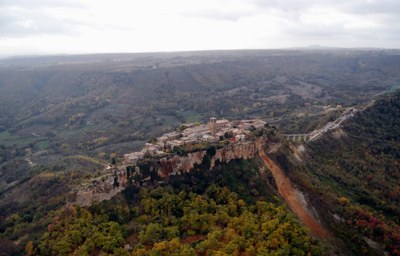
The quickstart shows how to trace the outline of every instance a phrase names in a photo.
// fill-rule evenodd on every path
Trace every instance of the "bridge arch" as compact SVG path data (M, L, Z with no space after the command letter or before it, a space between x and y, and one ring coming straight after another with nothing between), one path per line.
M311 135L309 134L283 134L284 137L288 140L294 142L305 142L303 143L310 141L311 137Z

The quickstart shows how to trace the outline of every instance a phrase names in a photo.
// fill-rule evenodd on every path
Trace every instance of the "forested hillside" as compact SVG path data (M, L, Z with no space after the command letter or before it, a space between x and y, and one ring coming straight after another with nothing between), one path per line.
M310 237L307 233L288 211L285 206L263 201L258 201L254 204L248 204L237 194L232 192L226 187L211 185L202 193L195 193L183 190L174 192L171 187L152 189L153 190L142 189L140 193L141 200L135 204L121 205L114 204L111 208L100 206L90 212L81 208L70 208L64 211L59 219L53 221L37 246L33 249L41 255L88 255L93 252L100 253L113 253L119 255L129 255L128 251L124 249L124 244L130 244L126 248L132 247L132 255L211 255L215 254L226 255L322 255L321 249L317 241Z
M168 185L160 185L156 187L147 187L130 186L123 193L109 201L86 208L71 206L55 212L44 234L40 237L28 236L31 240L27 242L26 251L31 255L85 255L102 254L125 255L211 255L215 254L228 255L323 255L323 247L295 218L274 194L274 186L270 183L268 174L261 174L258 170L261 164L257 161L236 160L228 164L218 165L214 171L198 170L172 179Z
M290 157L290 149L287 148L275 156L277 160L285 169L290 177L307 193L327 225L355 251L368 255L380 254L385 251L392 255L400 255L400 132L400 91L379 97L374 104L347 121L342 129L333 132L306 146L302 164Z

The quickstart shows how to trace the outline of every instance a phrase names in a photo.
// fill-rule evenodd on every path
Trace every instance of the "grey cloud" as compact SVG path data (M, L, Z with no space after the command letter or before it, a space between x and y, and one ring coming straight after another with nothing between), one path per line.
M48 15L44 13L30 13L24 12L23 14L19 13L15 15L11 14L5 14L0 11L0 37L23 37L28 36L34 34L68 34L73 33L76 24L72 21L60 20L54 17Z
M212 19L216 20L237 21L242 18L247 17L254 15L254 12L244 11L237 11L227 10L217 9L213 9L209 8L211 9L204 9L198 10L194 12L187 12L181 13L182 16L187 17L194 17Z
M343 0L332 1L316 0L312 1L308 0L257 0L250 0L253 4L259 8L268 9L272 9L279 10L285 12L300 12L311 8L315 6L324 6L329 5L332 3L338 4L347 2Z
M350 2L346 4L344 4L342 10L347 13L354 14L370 15L379 14L396 14L396 15L400 14L400 2L397 0L381 0L379 1L362 1Z
M288 34L292 36L305 38L309 37L314 38L322 38L342 36L346 34L347 33L345 29L343 24L326 25L318 24L310 24L294 23L290 23L290 25L288 25L283 29L284 33Z
M79 26L79 22L69 19L65 19L49 14L45 9L58 8L86 8L75 1L47 0L38 1L20 0L4 0L0 2L0 38L9 37L26 37L31 35L56 34L71 34L75 33L75 28Z
M18 7L24 9L38 9L52 7L74 8L84 8L88 7L80 2L81 1L75 0L1 0L0 3L0 7Z
M323 40L335 42L340 40L346 44L346 39L350 43L357 42L364 43L382 41L381 45L395 45L400 43L400 0L377 0L373 1L363 0L241 0L249 8L244 10L237 7L229 8L230 0L225 0L226 8L214 8L210 6L203 6L195 11L182 10L172 14L180 15L184 17L196 17L224 21L231 21L235 22L247 17L258 15L270 15L279 26L277 30L282 32L282 37L290 39L300 43L316 40ZM69 18L63 18L53 15L58 9L75 11L77 10L90 11L90 7L85 5L79 0L0 0L0 40L3 38L28 37L32 35L44 35L49 34L72 35L76 34L81 26L90 27L96 30L117 30L132 31L132 24L110 25L86 21L75 20L73 15ZM302 22L302 14L308 14L310 10L317 11L319 6L327 10L331 9L361 20L368 19L375 25L370 28L354 28L346 26L345 20L328 25L310 21ZM263 24L257 24L258 28L263 29ZM49 12L45 10L54 10L54 12Z
M378 0L374 1L362 0L351 1L345 0L279 0L250 0L253 4L259 8L268 9L274 9L279 10L285 12L301 12L312 8L316 6L321 7L332 7L340 9L342 12L350 14L400 14L400 1L396 0Z
M294 40L299 40L306 42L324 41L327 45L332 44L334 45L337 42L343 42L344 45L351 46L358 46L356 45L351 45L355 42L359 46L383 46L395 48L400 48L400 25L365 28L349 28L342 24L327 25L311 24L292 23L284 28L283 32L287 38Z
M286 37L307 40L311 39L354 40L367 43L381 40L384 46L386 40L394 44L400 40L400 1L396 0L378 0L374 1L360 0L353 1L343 0L284 0L270 0L266 1L260 0L249 0L258 8L265 11L274 10L283 22L281 29L285 33ZM302 22L300 16L315 7L323 7L337 11L344 14L372 21L375 25L368 28L352 28L347 27L345 21L330 25L325 25L318 23L311 24ZM400 43L397 43L398 48Z

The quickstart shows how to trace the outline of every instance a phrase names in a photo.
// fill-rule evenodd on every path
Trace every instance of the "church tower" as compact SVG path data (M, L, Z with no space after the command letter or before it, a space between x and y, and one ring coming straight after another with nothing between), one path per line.
M217 130L217 126L216 121L218 120L214 117L211 117L209 123L209 127L211 135L215 137Z

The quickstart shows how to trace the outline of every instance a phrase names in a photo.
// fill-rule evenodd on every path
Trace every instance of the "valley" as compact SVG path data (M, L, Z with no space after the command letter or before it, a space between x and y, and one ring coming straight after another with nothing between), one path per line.
M163 250L178 251L184 255L209 255L215 253L246 255L308 255L399 255L399 138L398 91L395 86L400 80L400 52L396 50L366 50L338 49L300 50L205 51L199 52L32 57L0 60L0 247L9 254L24 255L26 245L32 246L37 255L103 254L132 255L155 255ZM215 130L208 122L215 116Z

